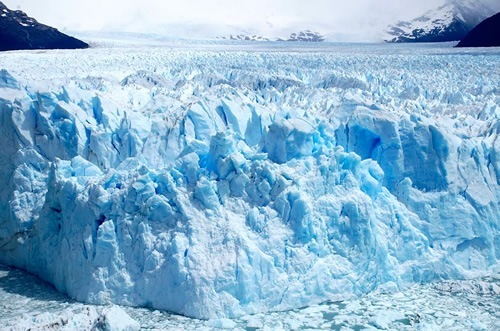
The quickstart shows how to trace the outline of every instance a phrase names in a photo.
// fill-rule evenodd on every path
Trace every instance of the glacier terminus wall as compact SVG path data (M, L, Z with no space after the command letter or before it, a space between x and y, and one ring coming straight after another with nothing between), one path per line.
M458 279L499 272L500 244L500 92L499 51L462 51L443 46L365 45L326 45L318 51L248 50L226 51L156 48L109 48L41 53L19 52L0 54L0 262L30 271L79 301L152 307L199 318L232 317L261 312L292 309L326 301L358 296L380 287L392 291L410 284L443 279Z

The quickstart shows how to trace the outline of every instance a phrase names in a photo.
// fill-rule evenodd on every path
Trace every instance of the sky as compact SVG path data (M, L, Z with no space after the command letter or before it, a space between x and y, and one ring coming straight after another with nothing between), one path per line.
M93 0L0 0L11 9L20 9L44 24L53 26L62 31L120 31L154 33L172 35L202 37L213 37L234 33L257 34L265 36L286 36L291 32L296 32L306 29L316 30L334 40L366 41L373 40L390 24L400 20L406 20L414 18L446 1L443 0L263 0ZM500 10L500 0L484 0L484 2Z

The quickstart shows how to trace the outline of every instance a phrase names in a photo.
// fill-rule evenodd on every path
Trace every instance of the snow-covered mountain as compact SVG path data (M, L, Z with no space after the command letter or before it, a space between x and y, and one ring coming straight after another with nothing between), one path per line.
M291 41L312 42L323 42L326 38L318 32L309 30L304 30L306 31L301 31L298 33L292 33L288 39L285 40L287 41Z
M28 16L23 12L18 10L11 10L5 6L1 1L0 3L0 51L10 50L33 49L70 49L87 48L88 44L77 39L60 32L56 29L37 22L35 19Z
M230 34L229 37L225 37L225 36L217 38L216 39L228 40L247 41L267 41L271 40L269 38L258 35L252 34L254 35L236 34Z
M288 38L272 37L265 37L258 35L247 35L243 34L231 35L228 37L223 37L219 39L224 39L244 41L278 41L301 42L321 42L325 41L325 37L320 33L316 31L305 30L297 33L291 33Z
M389 42L437 42L456 41L460 40L478 24L488 17L494 14L493 10L479 1L473 0L447 0L445 4L435 9L427 11L425 14L410 21L401 21L392 26L390 26L386 32L385 40Z
M0 178L0 263L16 266L36 274L79 301L152 307L200 318L229 317L308 306L319 302L349 298L381 288L390 292L410 284L488 274L499 271L500 127L498 52L485 57L453 48L365 45L347 46L318 43L312 53L303 43L289 53L260 44L248 51L221 51L220 46L199 50L190 45L184 49L149 47L96 48L91 51L62 51L54 53L8 52L0 54ZM265 46L274 51L259 51Z

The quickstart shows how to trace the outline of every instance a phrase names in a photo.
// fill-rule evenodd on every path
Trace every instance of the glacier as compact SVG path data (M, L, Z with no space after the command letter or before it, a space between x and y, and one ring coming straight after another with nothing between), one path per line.
M2 151L0 158L0 263L15 266L35 274L78 301L97 304L111 303L160 309L202 319L234 317L271 311L282 311L331 300L342 300L380 289L392 291L413 284L442 279L460 279L499 273L500 129L500 74L496 68L500 57L498 50L455 50L448 46L342 45L326 44L313 50L299 46L289 50L276 46L189 45L182 47L102 47L84 51L16 52L0 54L0 136Z

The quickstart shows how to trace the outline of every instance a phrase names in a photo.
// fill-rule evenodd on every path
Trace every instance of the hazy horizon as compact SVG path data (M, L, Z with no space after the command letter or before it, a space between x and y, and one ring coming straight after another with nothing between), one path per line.
M46 0L42 2L35 0L3 0L9 8L22 10L42 23L55 27L62 31L116 31L153 33L184 37L213 37L241 33L268 36L285 36L292 32L307 29L316 30L332 40L370 41L379 39L387 26L400 20L411 19L444 3L446 0L400 0L387 0L382 3L375 0L352 0L348 2L336 0L311 0L306 3L296 0L273 2L265 0L244 1L214 0L209 2L198 0L186 0L181 3L172 1L144 0L140 3L129 0L120 1L114 0L103 1L93 0L82 2L70 2L62 0ZM500 9L499 0L485 0L484 2L496 10Z

